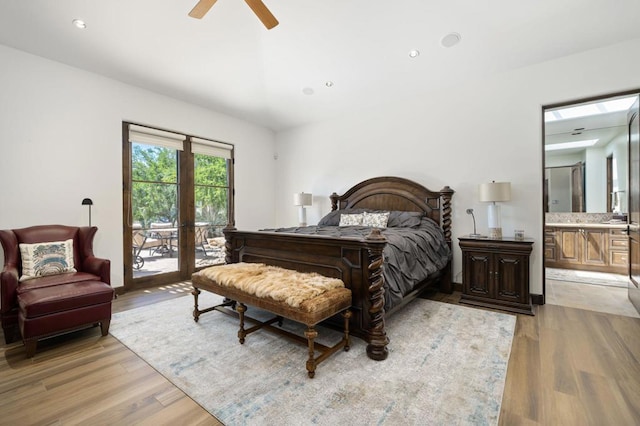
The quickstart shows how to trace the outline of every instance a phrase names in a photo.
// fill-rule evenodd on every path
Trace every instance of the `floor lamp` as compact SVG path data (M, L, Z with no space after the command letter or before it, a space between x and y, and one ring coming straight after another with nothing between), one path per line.
M84 198L82 201L82 205L88 205L89 207L89 226L91 226L91 207L93 204L92 200L89 198Z
M496 202L510 201L511 189L509 182L494 182L480 184L479 189L479 200L482 202L489 202L488 214L489 238L494 239L502 239L501 217L500 206Z
M294 205L299 207L299 226L307 226L306 219L306 213L305 206L312 206L312 193L307 193L302 192L300 193L294 193Z

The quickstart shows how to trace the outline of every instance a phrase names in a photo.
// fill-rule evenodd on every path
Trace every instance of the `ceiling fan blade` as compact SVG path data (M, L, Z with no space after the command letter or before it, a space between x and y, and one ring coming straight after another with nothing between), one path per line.
M204 16L216 2L218 0L200 0L189 13L188 16L199 19L203 18Z
M262 22L267 29L271 29L278 25L278 21L261 0L244 0Z

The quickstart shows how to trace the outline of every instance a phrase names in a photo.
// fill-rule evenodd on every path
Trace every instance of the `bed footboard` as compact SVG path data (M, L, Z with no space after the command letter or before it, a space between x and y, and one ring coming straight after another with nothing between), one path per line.
M326 276L341 279L352 292L353 304L350 328L353 335L368 341L367 354L373 360L385 360L388 355L388 340L385 328L384 294L382 269L383 259L382 254L386 241L379 229L375 229L364 239L351 239L267 232L239 231L233 227L227 227L224 231L226 242L226 263L250 262L267 264L304 272L316 272ZM335 324L340 327L341 320Z

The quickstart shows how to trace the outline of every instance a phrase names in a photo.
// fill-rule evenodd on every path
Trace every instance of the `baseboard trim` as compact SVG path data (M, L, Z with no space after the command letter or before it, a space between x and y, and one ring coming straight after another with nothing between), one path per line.
M538 305L545 305L544 294L531 294L531 300L533 304Z
M462 283L460 283L452 282L454 292L455 291L462 292Z

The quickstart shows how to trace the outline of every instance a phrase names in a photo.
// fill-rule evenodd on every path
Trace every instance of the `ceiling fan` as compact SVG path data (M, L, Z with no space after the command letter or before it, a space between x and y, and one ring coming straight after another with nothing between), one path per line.
M261 0L245 0L245 1L261 21L268 30L278 25L278 21ZM218 0L200 0L189 13L188 15L194 18L201 19Z

